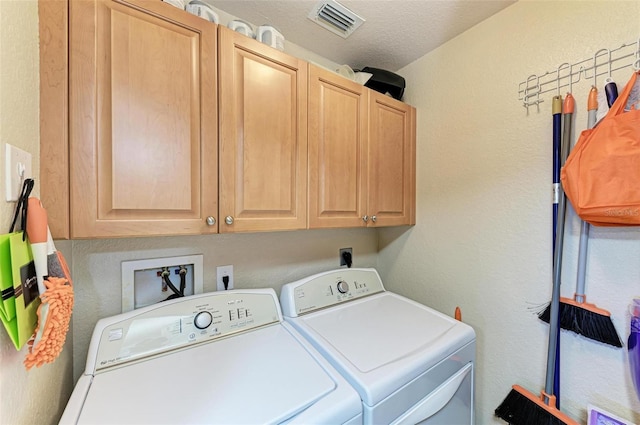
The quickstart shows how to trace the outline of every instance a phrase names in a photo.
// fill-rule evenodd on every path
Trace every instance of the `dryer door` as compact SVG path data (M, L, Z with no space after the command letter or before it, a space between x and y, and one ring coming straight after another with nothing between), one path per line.
M474 424L473 411L472 391L473 363L469 363L460 370L392 423L392 425L437 424L449 423L462 424Z

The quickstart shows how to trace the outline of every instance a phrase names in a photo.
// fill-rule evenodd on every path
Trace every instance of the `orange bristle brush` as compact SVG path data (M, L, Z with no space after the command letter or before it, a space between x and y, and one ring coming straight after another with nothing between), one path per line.
M514 385L510 392L498 408L493 412L496 416L512 425L579 425L579 423L561 411L559 407L555 386L558 360L559 320L561 275L567 199L561 185L558 203L557 222L553 263L552 295L550 306L550 319L545 384L544 390L538 395L530 392L518 385ZM562 165L568 156L570 144L568 126L565 126L565 134L562 139L560 159ZM568 112L572 109L573 96L571 96L568 105ZM559 96L553 98L556 104ZM568 99L571 94L567 94Z
M578 265L576 284L576 291L573 299L562 297L560 301L560 325L562 329L568 330L584 336L590 339L617 347L622 347L622 342L612 321L610 312L591 303L587 303L585 292L586 268L590 227L589 223L582 220L579 244ZM590 91L588 99L588 130L596 125L596 115L598 107L597 90L594 85ZM542 321L549 322L550 309L548 306L539 316Z
M63 257L55 249L48 227L46 211L37 198L29 198L27 212L27 231L35 264L41 301L38 311L38 325L32 337L28 343L29 351L24 361L27 371L34 366L39 367L44 364L53 362L59 355L63 348L69 327L73 304L73 290L67 267Z

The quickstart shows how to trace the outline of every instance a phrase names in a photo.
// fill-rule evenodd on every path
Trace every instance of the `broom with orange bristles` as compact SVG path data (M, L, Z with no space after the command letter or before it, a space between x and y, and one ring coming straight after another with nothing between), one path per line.
M579 245L577 278L576 283L576 291L573 299L562 297L560 301L560 325L562 329L568 330L584 336L590 339L617 347L622 347L622 343L613 323L609 311L599 308L594 304L586 303L585 286L586 265L590 226L588 222L582 221ZM597 97L599 93L594 85L590 91L588 99L588 130L595 126L598 103ZM550 319L550 309L548 306L538 317L548 323Z
M558 323L559 319L560 290L565 217L566 213L566 197L561 187L559 189L560 194L558 203L557 224L553 265L553 275L552 298L550 305L550 319L545 385L544 389L539 396L528 391L519 385L515 385L501 404L494 412L496 416L514 425L578 425L579 423L560 411L557 406L554 390L559 329ZM562 164L566 160L569 150L569 145L568 141L562 144L561 155Z

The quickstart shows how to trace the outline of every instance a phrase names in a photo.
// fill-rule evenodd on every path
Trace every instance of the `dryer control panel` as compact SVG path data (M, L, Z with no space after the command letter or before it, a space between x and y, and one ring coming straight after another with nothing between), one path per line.
M208 293L176 299L100 320L94 330L85 373L90 373L140 359L174 350L183 349L194 344L207 342L236 333L279 322L282 318L277 298L272 288L262 290L236 290Z
M295 282L284 285L281 292L280 301L284 316L293 317L306 313L384 291L383 285L380 277L376 270L371 268L353 268L335 270L314 275Z

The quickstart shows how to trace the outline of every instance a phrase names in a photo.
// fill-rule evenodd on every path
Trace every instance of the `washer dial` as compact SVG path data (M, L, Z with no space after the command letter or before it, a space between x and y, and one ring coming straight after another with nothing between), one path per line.
M211 324L213 319L212 314L207 311L203 311L196 314L196 315L194 319L194 325L199 329L204 329L208 328Z
M342 280L337 283L337 288L339 292L343 294L348 292L349 290L349 286L347 282L343 280Z

